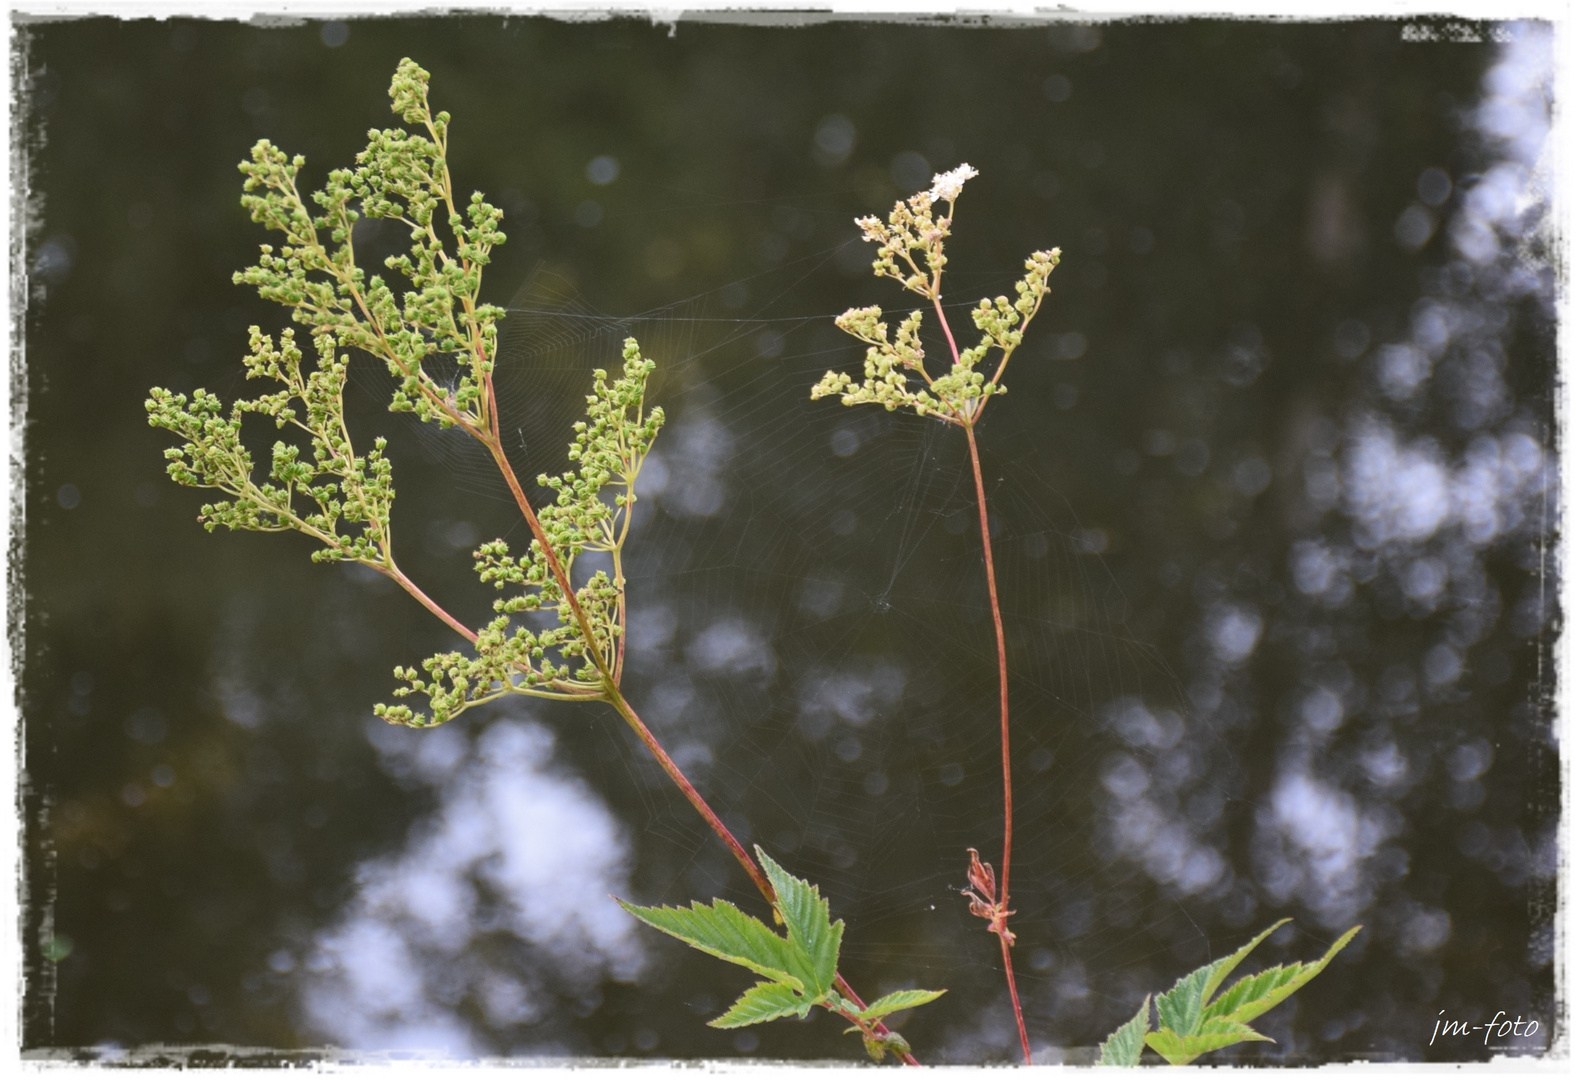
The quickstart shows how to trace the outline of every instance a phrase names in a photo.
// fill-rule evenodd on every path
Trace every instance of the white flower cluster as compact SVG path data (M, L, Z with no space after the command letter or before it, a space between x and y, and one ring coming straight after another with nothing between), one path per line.
M937 174L933 177L933 185L928 194L932 201L954 202L960 194L965 181L980 174L968 163L963 163L948 172Z

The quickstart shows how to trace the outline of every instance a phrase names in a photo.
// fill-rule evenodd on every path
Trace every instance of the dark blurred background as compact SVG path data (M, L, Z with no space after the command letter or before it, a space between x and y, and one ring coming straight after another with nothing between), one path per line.
M237 396L247 327L288 323L229 277L270 240L240 210L237 164L259 136L308 159L307 185L351 161L369 125L390 126L386 85L402 55L431 71L434 107L452 111L451 170L507 212L483 295L510 305L504 358L522 468L556 471L589 375L631 331L662 366L652 396L669 414L632 539L631 699L740 835L820 885L847 926L844 972L867 995L915 984L952 990L903 1029L924 1062L1013 1061L1016 1050L993 942L960 898L967 846L1000 855L992 645L961 439L921 419L806 400L824 369L858 370L861 353L829 320L854 303L908 310L894 283L874 281L853 223L964 160L974 165L949 250L948 302L1006 292L1030 249L1062 247L1054 288L981 431L1011 645L1019 802L1013 924L1029 1031L1044 1061L1096 1044L1153 992L1283 916L1295 917L1254 959L1311 959L1353 922L1367 928L1327 971L1259 1025L1276 1040L1217 1055L1234 1061L1465 1060L1545 1050L1552 1036L1558 754L1551 735L1553 279L1532 172L1549 125L1549 36L1539 24L1189 22L975 26L842 21L806 26L460 17L266 25L175 20L23 22L14 41L25 87L19 132L29 177L21 716L25 746L25 1046L109 1058L152 1044L518 1055L861 1058L831 1016L728 1033L704 1026L747 982L740 972L633 925L606 896L656 903L724 896L757 910L749 884L606 707L495 706L425 734L376 722L394 667L456 645L440 625L380 579L310 562L299 536L206 534L193 522L203 497L169 482L142 404L150 385ZM391 437L403 564L472 623L487 611L466 554L479 539L520 535L503 489L464 447L383 411L388 384L369 360L350 389L357 433ZM1480 1025L1499 1012L1539 1023L1498 1039L1434 1036L1440 1017Z

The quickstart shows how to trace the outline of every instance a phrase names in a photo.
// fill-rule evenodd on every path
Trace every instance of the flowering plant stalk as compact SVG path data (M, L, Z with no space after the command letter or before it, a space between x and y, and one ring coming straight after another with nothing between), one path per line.
M1006 642L997 591L987 507L975 429L990 398L1005 392L1001 376L1048 291L1048 277L1060 260L1059 248L1031 253L1012 302L1003 296L981 300L971 313L982 338L974 347L959 351L942 305L940 283L946 260L942 244L950 234L954 206L964 182L978 174L965 163L934 178L932 188L897 203L885 223L873 217L856 219L866 241L879 244L873 268L878 277L892 277L931 302L953 361L948 373L934 378L927 370L920 335L923 311L910 312L891 339L879 307L851 309L838 318L837 325L869 346L860 384L847 374L829 371L811 391L812 399L838 393L845 405L873 403L892 411L903 407L964 429L972 469L986 578L996 640L1003 795L1003 840L1000 885L992 866L970 847L966 895L971 913L986 920L988 931L997 935L1024 1062L1031 1065L1031 1053L1011 958L1014 935L1008 927L1013 814ZM1137 1066L1146 1047L1174 1065L1188 1064L1204 1053L1247 1041L1270 1041L1246 1023L1279 1004L1323 970L1362 928L1353 926L1315 963L1278 966L1242 979L1217 997L1224 980L1256 946L1289 920L1280 921L1229 956L1185 975L1172 990L1144 1001L1137 1014L1102 1043L1098 1065ZM977 367L994 348L1001 353L989 381ZM1151 1031L1151 1000L1161 1023ZM935 208L943 202L947 211L938 219Z
M353 169L334 169L310 210L296 183L305 162L261 140L240 168L245 177L243 203L255 221L285 237L279 250L264 244L257 264L234 275L307 326L318 363L308 371L291 328L275 339L253 326L246 377L269 380L279 388L229 405L201 388L189 396L154 387L146 404L150 425L173 432L182 443L166 451L170 478L186 486L214 489L228 497L204 506L199 520L207 530L297 531L320 543L314 562L357 562L392 580L470 644L471 652L448 651L396 671L398 703L374 709L387 722L418 728L436 727L481 704L514 695L557 700L605 702L614 708L735 858L791 933L816 929L802 898L812 887L747 852L637 715L621 688L627 611L622 558L642 464L663 423L662 409L645 407L645 387L654 365L627 339L621 376L595 370L585 420L576 424L568 472L537 478L553 497L537 511L504 452L493 381L502 309L479 302L482 274L493 248L504 242L500 212L476 192L466 204L457 199L446 161L450 116L428 106L429 73L407 58L400 63L389 90L393 110L411 129L373 130ZM393 546L393 480L384 437L358 454L345 419L343 396L352 349L382 360L397 384L389 409L468 434L488 450L532 535L528 553L514 556L501 538L481 545L473 556L481 581L515 592L494 602L494 619L475 630L434 601L396 563ZM875 1057L891 1051L908 1064L919 1064L881 1017L924 1002L913 996L866 1005L836 970L836 950L815 953L812 1001L847 1017ZM409 285L401 294L380 275L368 277L355 261L354 226L362 215L396 222L409 228L410 253L385 260ZM258 413L307 443L275 442L265 481L240 437L244 419ZM613 566L573 585L574 562L585 552L607 553ZM516 618L532 611L551 613L554 623L534 631ZM426 698L425 714L404 703L412 695ZM802 995L806 981L786 973Z
M970 314L982 336L978 344L960 352L942 304L941 279L947 262L943 243L950 234L955 204L965 182L979 174L966 163L933 178L933 187L896 203L885 223L872 215L856 219L864 240L879 245L872 267L877 277L889 277L930 302L946 341L952 365L943 375L931 376L919 334L925 312L915 309L900 322L895 339L891 338L880 307L853 308L837 318L837 326L868 345L862 382L856 383L849 374L829 371L810 393L813 399L839 394L844 405L879 404L889 411L904 407L964 430L972 472L997 657L1003 806L1003 835L999 892L993 868L970 847L967 896L971 913L987 920L987 929L998 938L1024 1063L1031 1064L1031 1054L1010 952L1015 939L1007 925L1013 832L1013 807L1006 641L997 589L986 497L975 430L991 398L1007 391L1000 378L1049 290L1048 277L1060 261L1060 248L1033 252L1024 263L1025 275L1015 284L1016 300L982 298ZM994 348L1000 355L989 379L978 367Z

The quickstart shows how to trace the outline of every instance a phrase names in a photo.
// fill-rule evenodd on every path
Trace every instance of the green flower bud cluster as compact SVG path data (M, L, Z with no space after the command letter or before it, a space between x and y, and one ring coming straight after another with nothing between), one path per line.
M319 359L315 370L305 374L293 330L284 331L277 349L271 337L252 326L246 377L272 379L285 387L278 392L235 401L226 416L222 400L199 388L191 398L155 387L146 403L150 425L174 432L185 444L165 451L170 478L186 486L218 489L233 498L203 506L200 520L209 532L221 525L233 530L303 532L325 545L311 556L317 561L349 560L380 568L387 565L393 490L390 464L384 456L386 440L379 438L366 456L355 454L344 420L343 395L349 357L335 356L333 339L326 331L313 336ZM302 460L300 447L280 440L274 444L267 482L255 483L253 458L240 439L243 419L249 412L269 416L281 430L288 425L306 433L310 444L310 461Z
M983 332L979 344L959 352L947 373L934 378L926 371L919 333L923 313L914 310L899 326L895 341L889 339L880 307L854 308L837 318L838 327L870 346L867 350L863 382L857 384L849 374L830 371L810 390L812 399L838 394L845 405L872 403L893 411L900 407L968 427L977 422L988 399L1006 392L999 379L1049 290L1048 278L1060 260L1060 249L1033 252L1025 262L1025 276L1015 284L1016 299L981 299L972 313L976 328ZM874 217L855 219L866 240L880 245L873 266L876 276L898 279L906 288L931 300L942 319L940 281L945 262L944 241L950 233L954 205L964 182L978 173L966 164L934 178L934 187L897 203L885 224ZM990 379L977 368L994 347L1002 355ZM937 219L932 208L940 201L947 202L947 215ZM924 272L913 257L915 251L923 253Z
M882 309L874 306L849 310L835 320L839 328L869 345L866 355L864 382L856 385L848 374L829 371L811 390L811 400L840 393L845 404L876 403L891 411L904 406L912 408L921 416L938 409L939 401L924 389L910 389L908 371L923 372L924 351L917 335L923 314L916 309L899 326L896 342L888 340L888 325L880 320Z
M1023 328L1014 329L1022 319L1025 326L1036 312L1044 297L1050 292L1048 278L1060 261L1060 248L1047 251L1035 251L1025 262L1025 277L1014 284L1018 298L1010 304L1005 296L998 296L992 301L983 297L972 313L974 323L984 336L980 344L973 349L975 363L982 359L991 346L1009 354L1021 344Z
M602 688L596 668L586 661L575 672L569 658L585 654L578 628L569 622L538 631L512 624L510 614L502 614L490 621L476 639L473 656L456 651L437 654L422 662L426 678L413 667L395 667L395 678L407 684L394 689L394 697L403 699L414 694L427 697L430 713L422 713L402 704L376 704L373 713L391 723L418 728L434 727L451 721L467 709L515 694L561 700L590 700L600 698ZM579 591L582 601L597 588L595 580ZM543 592L557 592L549 579ZM528 605L520 610L535 610L538 605Z
M235 281L257 287L260 296L291 308L295 321L333 333L340 346L358 348L380 358L399 382L390 411L415 413L421 420L485 431L490 404L485 386L496 356L498 307L479 303L482 269L505 236L497 227L503 213L475 192L463 210L457 205L446 161L449 114L432 114L427 103L428 73L407 58L401 62L390 89L394 109L407 123L424 127L426 136L401 129L369 130L367 148L356 156L356 168L332 170L325 187L311 196L321 212L310 213L296 185L304 158L288 156L265 139L258 142L240 169L246 177L242 202L255 221L284 235L283 246L261 245L259 263L235 275ZM353 230L362 215L395 221L409 228L410 254L389 257L384 264L407 280L409 287L400 297L381 275L368 278L355 262ZM437 226L441 220L454 242L451 256ZM440 375L455 368L459 377L452 385Z
M602 670L616 670L624 622L624 582L621 557L636 496L633 487L664 419L662 408L644 409L646 381L655 365L642 357L633 337L624 343L624 375L609 384L606 370L594 371L593 392L587 396L587 420L574 424L575 436L567 455L578 467L559 476L542 475L537 481L557 494L537 515L558 560L572 578L576 558L588 551L612 554L614 574L598 569L575 593L593 635L589 645L539 542L533 539L527 556L516 559L502 539L483 544L474 552L479 580L500 590L513 585L520 593L494 601L495 618L477 638L474 657L451 651L431 657L422 665L427 677L410 668L396 669L395 676L408 684L394 691L400 699L417 693L427 697L431 715L422 715L404 705L377 705L375 713L391 722L424 728L447 722L469 707L514 693L553 698L597 698L603 694ZM513 615L551 611L557 622L537 630L511 625Z
M579 467L560 476L539 475L538 483L555 491L554 502L538 514L551 544L572 558L586 550L611 552L621 545L621 535L616 531L620 520L627 526L628 510L635 500L634 481L665 416L659 407L644 415L645 383L655 364L643 358L634 337L624 341L624 375L608 385L606 370L593 371L593 393L587 396L587 420L574 424L575 436L567 457ZM620 489L609 504L599 496L611 484Z

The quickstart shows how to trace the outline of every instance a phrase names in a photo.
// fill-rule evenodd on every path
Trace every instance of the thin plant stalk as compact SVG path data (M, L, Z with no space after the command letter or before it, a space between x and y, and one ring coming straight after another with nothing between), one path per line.
M879 248L871 267L878 278L892 278L930 302L950 352L951 371L936 377L927 372L920 332L923 312L915 310L903 319L892 339L879 306L852 308L836 319L837 326L867 345L864 381L830 370L811 390L812 399L839 394L844 405L877 404L892 412L901 407L964 428L970 458L997 654L1003 797L1003 838L1001 887L998 893L994 868L971 847L966 895L971 914L985 919L1000 943L1009 993L1026 1066L1032 1059L1010 951L1016 938L1007 926L1013 831L1013 805L1008 670L1005 635L997 588L987 502L975 430L991 397L1005 391L1000 378L1048 291L1048 278L1060 260L1060 248L1034 252L1024 261L1025 276L1014 285L1017 300L982 298L970 314L982 336L979 345L960 351L942 304L941 279L947 260L942 247L951 230L955 205L964 183L979 173L966 163L934 177L933 187L896 204L885 222L871 215L854 219L865 239ZM990 379L976 367L993 348L1001 355Z
M1008 665L1004 628L997 588L986 496L974 427L987 399L983 399L975 413L963 424L972 468L989 600L993 622L998 664L1000 740L1003 796L1003 839L1000 886L994 905L999 915L991 920L991 928L998 936L1010 998L1025 1066L1033 1063L1016 981L1011 952L1013 936L1006 926L1012 849L1013 817L1012 764L1010 742ZM935 306L956 364L957 349L938 296Z
M981 344L960 351L941 301L941 273L948 260L941 247L952 232L952 215L964 182L980 171L962 163L948 172L938 173L931 188L896 204L884 222L872 215L854 219L866 241L877 245L872 270L930 301L947 342L953 369L938 377L925 370L925 348L920 342L921 311L908 312L893 338L877 307L853 307L837 317L837 327L867 344L864 383L843 372L829 371L810 391L811 398L839 395L845 405L882 405L889 413L902 407L962 428L968 443L991 614L996 634L996 669L1001 687L1001 757L1002 825L1001 891L996 891L996 871L969 847L969 912L987 921L987 929L998 938L1024 1064L1032 1064L1017 979L1012 969L1013 931L1008 929L1007 887L1012 869L1012 742L1007 704L1007 643L996 586L996 562L990 540L990 519L975 429L992 397L1005 392L1001 377L1050 288L1047 280L1061 258L1061 248L1033 252L1023 263L1024 275L1014 286L1017 300L983 298L971 313ZM990 379L977 367L993 348L1002 354ZM925 385L914 386L913 374Z

